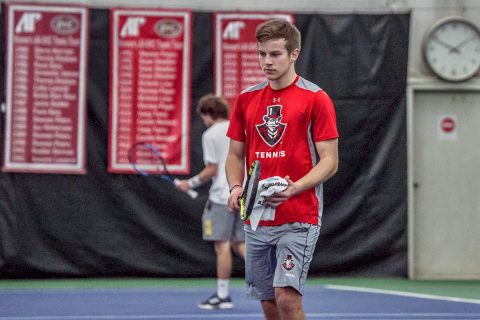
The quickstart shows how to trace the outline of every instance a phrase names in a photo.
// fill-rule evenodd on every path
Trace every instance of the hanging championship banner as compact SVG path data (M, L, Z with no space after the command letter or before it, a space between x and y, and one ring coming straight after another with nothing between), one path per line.
M82 174L86 172L85 165L86 92L88 31L89 29L88 8L70 6L6 4L6 102L4 154L2 170L10 172L61 173Z
M135 143L144 142L153 146L160 152L166 163L168 171L173 174L188 174L190 169L190 154L189 145L190 125L189 121L190 107L191 49L192 45L191 32L191 12L186 10L123 9L111 9L110 122L109 147L109 172L118 173L135 173L128 160L128 151ZM136 166L146 172L153 172L158 169L147 160L143 161L140 156L136 161Z
M265 80L265 78L259 64L256 38L255 37L255 32L258 25L268 20L275 19L284 19L293 23L293 14L271 13L231 13L214 13L214 27L215 47L214 55L215 63L214 68L215 90L216 94L221 95L233 106L234 101L238 94L244 89L248 87L259 83Z

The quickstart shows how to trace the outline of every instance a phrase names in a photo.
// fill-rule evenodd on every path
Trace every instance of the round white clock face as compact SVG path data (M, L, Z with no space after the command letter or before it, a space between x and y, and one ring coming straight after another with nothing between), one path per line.
M427 33L424 39L423 46L423 54L428 66L436 75L445 80L452 81L462 81L472 78L480 69L480 31L472 22L460 17L451 17L442 20L435 24Z

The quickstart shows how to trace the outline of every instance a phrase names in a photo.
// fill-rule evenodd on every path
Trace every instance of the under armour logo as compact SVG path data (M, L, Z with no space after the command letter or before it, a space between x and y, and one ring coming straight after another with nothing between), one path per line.
M282 98L273 98L272 101L273 99L273 103L280 103L280 99Z

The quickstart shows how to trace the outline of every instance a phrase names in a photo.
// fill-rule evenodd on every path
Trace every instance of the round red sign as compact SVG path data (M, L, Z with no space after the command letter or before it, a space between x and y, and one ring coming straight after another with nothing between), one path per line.
M441 120L441 128L444 132L448 133L452 132L455 128L455 122L453 118L449 117L446 117Z

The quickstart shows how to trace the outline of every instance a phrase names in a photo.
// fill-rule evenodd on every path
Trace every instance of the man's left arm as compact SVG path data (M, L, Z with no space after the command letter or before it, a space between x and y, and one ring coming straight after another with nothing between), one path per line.
M209 181L217 174L218 166L217 164L209 163L196 175L189 179L183 180L179 180L178 185L177 183L177 188L183 191L187 191L195 188Z
M333 139L315 142L316 149L319 156L320 160L307 174L300 179L294 182L287 175L285 178L288 183L287 189L282 192L278 193L266 198L266 203L264 204L274 207L279 205L289 198L326 181L336 173L338 169L338 138Z

